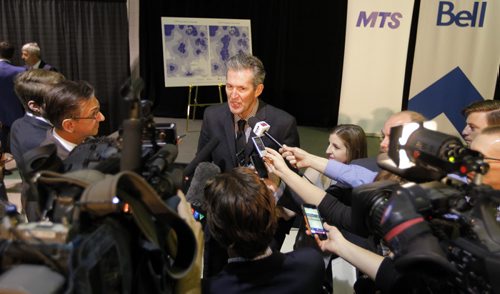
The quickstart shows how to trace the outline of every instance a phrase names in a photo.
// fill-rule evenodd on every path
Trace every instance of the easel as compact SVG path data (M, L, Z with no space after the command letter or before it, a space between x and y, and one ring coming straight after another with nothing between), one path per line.
M198 90L199 86L190 85L189 87L188 98L187 113L186 126L186 132L190 131L189 130L189 126L190 114L191 107L193 107L193 115L192 119L194 120L196 116L196 107L204 107L217 104L221 104L223 103L222 92L222 84L218 84L219 102L207 103L199 103L198 100ZM193 90L193 88L194 90L194 100L192 96Z

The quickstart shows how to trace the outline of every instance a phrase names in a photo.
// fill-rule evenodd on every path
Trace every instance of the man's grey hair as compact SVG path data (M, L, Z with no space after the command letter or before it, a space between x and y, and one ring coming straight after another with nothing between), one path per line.
M40 53L40 49L39 45L35 42L31 42L23 45L22 50L34 55L40 58L41 54Z
M232 70L239 71L248 69L252 70L254 76L253 83L256 88L259 85L264 83L266 73L262 61L258 58L252 55L247 54L243 52L239 52L239 53L233 56L227 60L226 65L227 71Z

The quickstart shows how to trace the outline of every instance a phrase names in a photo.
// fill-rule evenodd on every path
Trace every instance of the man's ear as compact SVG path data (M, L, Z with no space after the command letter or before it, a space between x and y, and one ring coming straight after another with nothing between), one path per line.
M62 122L62 126L63 130L69 133L73 133L74 131L75 125L75 121L72 119L64 119Z
M262 83L258 85L256 89L256 97L259 97L263 91L264 87L264 83L263 85Z
M29 100L27 104L29 109L34 113L40 115L42 110L42 107L39 105L33 100Z

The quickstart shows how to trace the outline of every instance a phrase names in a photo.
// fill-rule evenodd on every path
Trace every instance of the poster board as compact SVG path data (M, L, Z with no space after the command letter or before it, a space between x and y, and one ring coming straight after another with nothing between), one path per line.
M227 19L189 18L161 17L165 87L202 86L220 85L225 83L225 63L228 58L241 51L252 54L250 20Z

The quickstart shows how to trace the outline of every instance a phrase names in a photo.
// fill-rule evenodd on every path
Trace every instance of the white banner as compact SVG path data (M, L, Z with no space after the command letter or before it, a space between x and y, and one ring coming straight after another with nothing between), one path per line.
M471 102L482 99L493 99L500 61L500 1L481 1L463 0L457 1L421 0L416 44L408 108L423 113L428 119L435 119L438 123L439 130L458 135L465 126L465 120L460 111Z
M401 110L403 90L409 38L414 0L357 0L348 2L348 10L342 83L338 122L358 124L368 133L378 133L389 115Z

